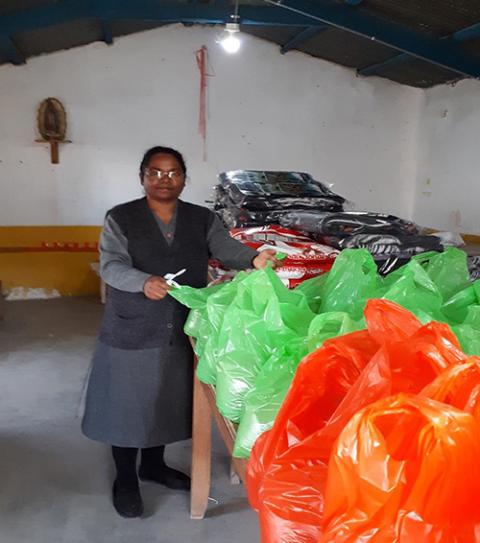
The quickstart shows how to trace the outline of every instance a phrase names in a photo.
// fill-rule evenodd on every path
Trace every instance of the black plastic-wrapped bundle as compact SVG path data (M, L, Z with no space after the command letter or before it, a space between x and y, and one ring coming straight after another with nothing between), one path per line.
M477 256L469 256L467 260L470 277L472 281L479 279L480 279L480 256L476 255Z
M432 235L403 235L375 234L354 234L356 235L343 237L333 236L322 236L321 239L323 243L339 249L356 248L365 248L375 257L386 257L409 258L415 255L429 251L443 251L444 249L440 239Z
M250 211L245 209L232 207L216 209L216 212L225 225L228 229L256 226L262 226L272 224L278 224L284 212L280 210L260 211Z
M412 222L390 215L368 212L350 212L346 211L338 212L301 211L285 213L281 220L281 225L288 228L294 228L318 236L335 236L343 238L347 236L365 234L398 235L402 236L418 234L418 227Z
M309 174L297 172L260 171L248 170L239 170L220 173L218 177L220 184L217 190L217 198L222 207L233 207L246 209L250 211L295 209L294 210L308 209L338 211L342 210L345 199L331 191L328 187L312 178Z
M410 261L410 257L403 257L391 256L387 257L381 256L374 256L374 259L377 265L379 275L385 276L391 273L406 264Z

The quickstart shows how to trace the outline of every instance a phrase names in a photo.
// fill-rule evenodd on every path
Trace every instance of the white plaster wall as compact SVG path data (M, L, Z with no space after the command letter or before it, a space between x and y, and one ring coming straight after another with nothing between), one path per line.
M191 181L183 197L198 204L208 199L218 171L228 169L297 169L313 173L317 178L334 184L334 189L357 204L357 208L392 212L407 217L412 216L417 172L417 135L423 92L378 79L358 79L353 71L295 52L282 56L275 45L244 34L241 54L229 57L215 44L216 30L203 27L183 28L175 25L118 39L112 47L99 43L30 60L24 67L0 66L0 225L53 224L100 224L108 207L141 195L137 172L142 153L150 146L164 144L179 148L187 159ZM73 143L60 147L60 165L51 165L46 145L34 143L36 106L47 96L59 97L66 107L68 116L68 137ZM199 91L199 77L194 52L204 44L209 47L212 76L209 80L208 161L202 162L202 143L197 130Z
M480 82L471 80L460 81L456 86L440 86L426 91L426 101L421 120L421 127L419 141L419 153L418 178L415 197L414 218L419 222L434 227L469 233L480 233L480 214L479 210L480 192Z

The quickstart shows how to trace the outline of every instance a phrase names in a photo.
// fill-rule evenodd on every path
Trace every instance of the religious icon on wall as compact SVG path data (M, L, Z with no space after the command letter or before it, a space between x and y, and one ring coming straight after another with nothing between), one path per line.
M61 101L56 98L49 97L42 101L39 106L37 116L37 127L42 139L36 140L39 142L49 142L51 151L51 161L54 165L59 163L59 143L69 143L65 138L67 125L65 109Z

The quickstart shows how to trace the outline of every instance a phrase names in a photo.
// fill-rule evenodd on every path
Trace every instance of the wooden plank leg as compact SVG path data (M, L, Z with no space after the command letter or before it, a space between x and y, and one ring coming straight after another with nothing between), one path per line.
M236 468L235 463L233 459L231 459L230 466L230 483L233 485L239 485L241 482L240 478L236 470Z
M5 300L3 295L2 286L2 282L0 279L0 321L4 319L5 313Z
M234 465L235 471L241 482L246 482L246 471L248 463L246 459L236 458L232 456L236 435L236 425L222 416L216 406L216 399L214 387L209 385L204 385L202 384L209 402L212 416L215 421L225 445L231 457L231 461Z
M212 416L209 403L206 394L205 389L195 374L194 381L193 414L192 453L191 494L191 519L203 519L207 510L211 481Z

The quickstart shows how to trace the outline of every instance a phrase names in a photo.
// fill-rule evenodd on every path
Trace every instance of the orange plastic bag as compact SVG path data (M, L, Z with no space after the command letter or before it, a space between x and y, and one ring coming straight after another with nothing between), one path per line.
M437 323L424 326L408 311L387 300L372 300L367 304L365 315L368 329L327 341L323 347L310 355L300 364L288 394L271 431L261 437L255 444L248 468L248 490L251 503L259 512L263 543L317 542L323 515L326 472L333 444L352 416L365 406L401 391L417 393L451 365L467 359L458 347L458 342L447 326Z
M281 423L275 424L271 432L268 453L264 459L270 460L270 455L275 455L259 480L258 505L262 538L263 542L300 543L316 541L323 511L323 495L330 451L336 437L335 431L329 431L328 423L345 396L359 377L368 360L378 347L364 331L344 336L343 341L333 340L324 346L321 356L313 354L306 358L282 407L281 417L287 417L283 429ZM252 502L252 478L249 478L249 493ZM249 468L254 467L251 459Z
M258 487L263 478L265 472L275 458L279 458L284 452L295 444L301 442L314 432L324 427L379 347L383 339L382 330L386 330L391 341L398 341L409 336L421 327L421 323L410 313L394 303L384 300L373 300L368 302L365 312L369 330L353 333L326 341L322 347L305 358L298 367L294 380L277 416L273 428L258 439L252 451L247 471L249 499L253 508L259 510ZM328 462L329 450L343 425L338 432L326 445L325 458ZM353 410L349 417L357 411Z
M272 428L258 439L253 448L247 470L249 499L253 508L258 510L259 506L258 490L266 472L274 460L278 458L296 444L301 443L311 434L325 425L352 385L358 378L370 359L378 348L366 331L360 331L325 342L322 348L307 356L298 367L293 381ZM328 452L325 457L328 461Z
M376 402L355 415L339 437L330 461L325 499L324 529L318 543L477 543L480 539L480 428L473 416L442 403L412 395L398 395Z
M423 389L420 396L425 397L442 402L472 414L476 420L480 422L480 358L476 357L472 357L462 364L451 367Z

